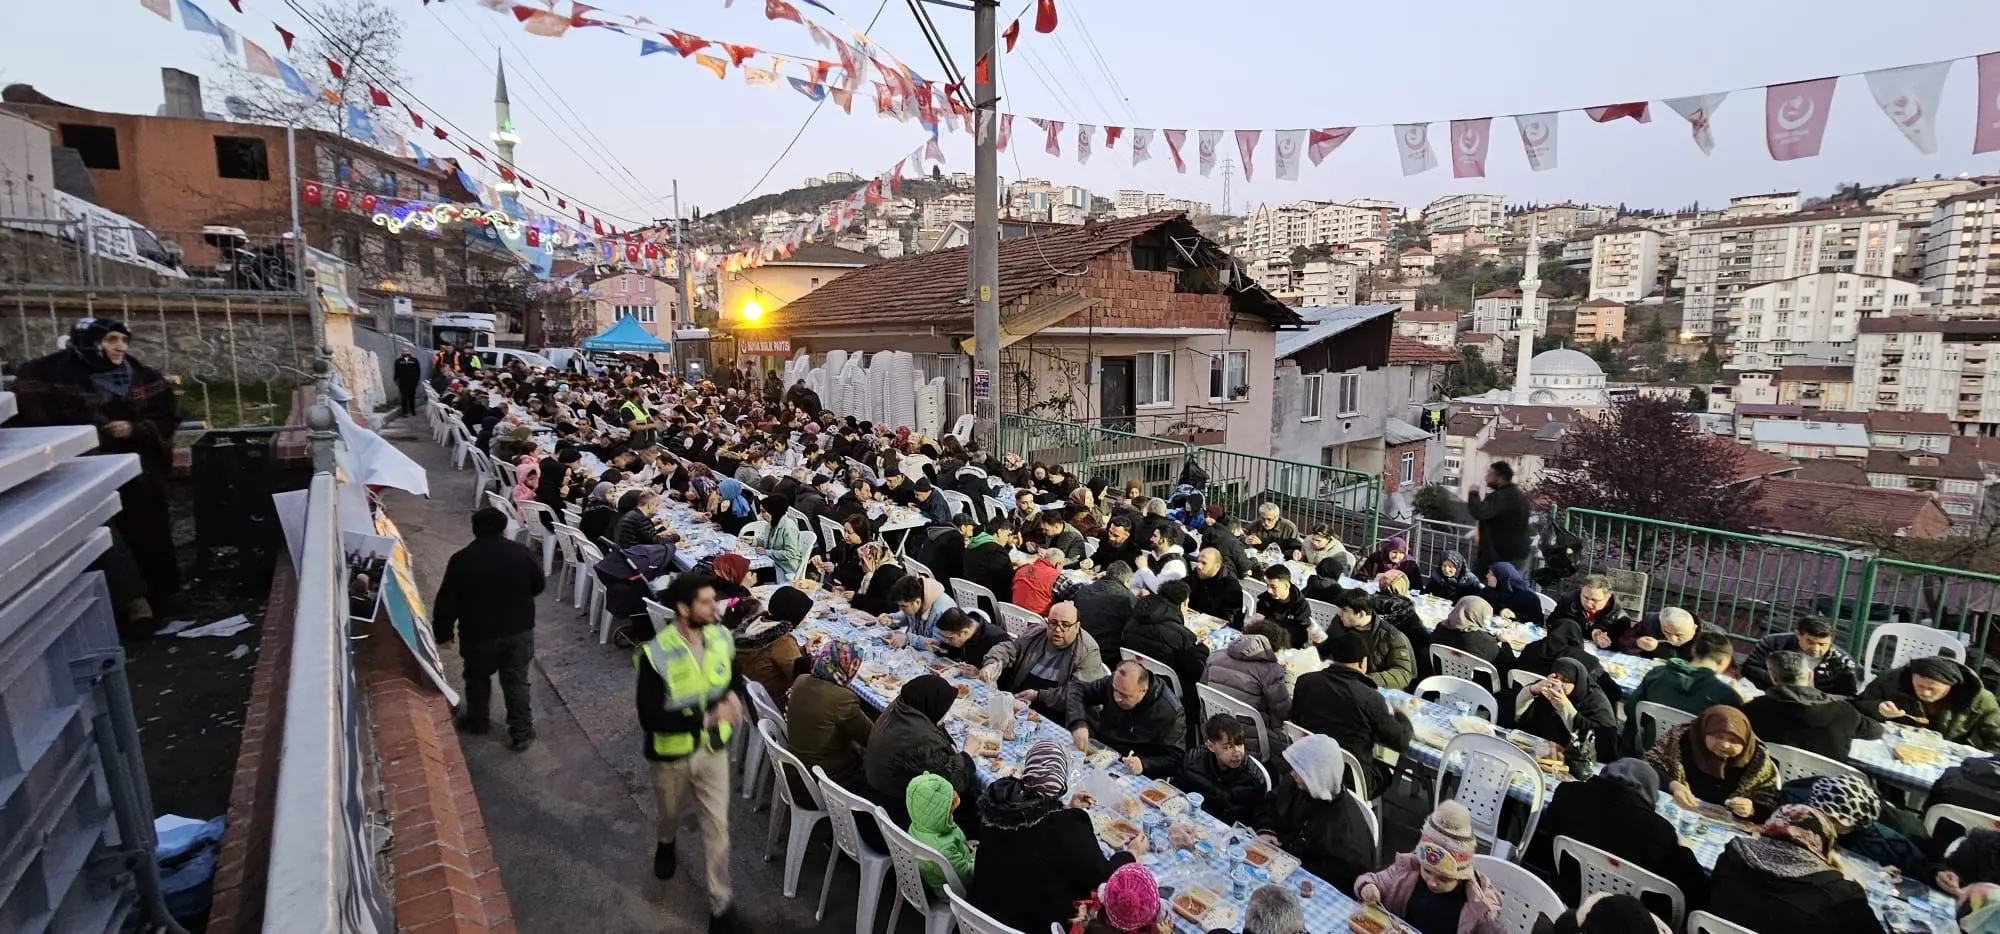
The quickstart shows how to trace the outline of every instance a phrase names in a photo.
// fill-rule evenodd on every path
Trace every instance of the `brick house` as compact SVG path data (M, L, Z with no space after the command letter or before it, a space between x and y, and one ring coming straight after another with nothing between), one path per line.
M1910 538L1935 539L1951 534L1952 521L1931 495L1919 492L1848 485L1811 480L1770 477L1758 482L1758 527L1770 532L1812 539L1850 542L1869 531Z
M1178 212L1159 212L1003 239L999 245L998 294L1001 322L1001 371L995 378L1000 411L1195 440L1259 456L1270 452L1272 353L1277 330L1302 324L1296 312L1242 279L1230 258ZM850 271L776 310L764 331L819 359L829 351L910 351L925 378L945 377L948 422L964 412L970 396L972 309L967 297L968 249L954 248L886 261Z

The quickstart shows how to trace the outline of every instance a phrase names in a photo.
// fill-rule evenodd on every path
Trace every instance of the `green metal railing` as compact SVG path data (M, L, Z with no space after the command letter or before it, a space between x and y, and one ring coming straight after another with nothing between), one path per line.
M1868 630L1881 623L1912 623L1961 633L1975 659L1988 655L1996 615L2000 615L2000 576L1912 563L1888 558L1869 558L1864 565L1853 618L1858 629Z

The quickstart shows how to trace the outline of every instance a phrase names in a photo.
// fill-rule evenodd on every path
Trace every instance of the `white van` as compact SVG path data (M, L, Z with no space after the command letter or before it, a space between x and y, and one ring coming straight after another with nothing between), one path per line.
M516 359L529 368L548 368L552 366L548 358L533 352L511 348L485 347L476 351L483 369L496 369L508 366Z

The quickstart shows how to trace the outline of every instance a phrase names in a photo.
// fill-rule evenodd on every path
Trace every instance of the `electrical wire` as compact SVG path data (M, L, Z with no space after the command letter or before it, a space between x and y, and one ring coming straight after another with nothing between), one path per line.
M826 97L822 96L805 118L798 130L784 148L745 193L736 200L737 205L747 201L768 179L801 139L803 134L826 103ZM862 32L873 28L886 7L888 0L882 0L877 9Z
M1114 71L1108 67L1108 63L1091 34L1082 14L1082 4L1071 6L1068 12L1075 20L1087 50L1095 60L1101 73L1105 76L1112 90L1123 106L1129 118L1136 124L1140 119L1117 79Z

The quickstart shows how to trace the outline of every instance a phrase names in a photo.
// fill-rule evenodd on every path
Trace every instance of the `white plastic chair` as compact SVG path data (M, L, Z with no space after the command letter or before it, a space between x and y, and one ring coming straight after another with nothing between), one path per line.
M966 494L953 490L939 488L934 491L943 495L953 516L962 514L969 515L975 515L971 498Z
M983 608L999 603L997 595L987 587L962 578L952 578L948 583L954 600L961 609Z
M1704 911L1693 911L1688 914L1687 923L1687 934L1759 934L1757 932Z
M1441 757L1434 789L1434 805L1446 800L1445 785L1451 774L1450 764L1455 756L1463 756L1457 791L1451 796L1467 807L1472 817L1476 838L1490 844L1493 854L1505 858L1526 847L1538 824L1545 798L1545 777L1532 757L1505 739L1481 734L1459 734L1448 743ZM1519 840L1504 840L1499 835L1499 822L1517 775L1525 777L1529 786L1527 819Z
M1565 858L1575 860L1579 868L1581 890L1577 895L1578 899L1599 892L1630 895L1636 898L1646 894L1664 895L1670 902L1669 926L1678 929L1685 913L1685 897L1677 885L1656 873L1638 866L1613 854L1563 835L1557 835L1552 842L1554 862L1559 871Z
M970 414L962 414L954 423L949 433L958 438L961 444L969 444L972 439L975 421L974 416Z
M1535 595L1539 602L1545 619L1554 613L1557 607L1557 601L1552 597L1544 593L1537 592Z
M1503 682L1498 668L1492 663L1456 648L1440 644L1431 644L1429 653L1434 668L1438 673L1477 684L1488 690L1497 689Z
M505 497L489 490L485 492L486 505L500 511L508 517L508 527L504 534L507 539L512 541L518 540L523 528L518 520L514 504Z
M1290 742L1295 742L1313 734L1293 721L1288 720L1282 724L1282 729Z
M1127 648L1121 647L1120 651L1123 659L1129 661L1137 661L1155 677L1162 678L1167 682L1169 690L1177 697L1183 696L1182 688L1177 675L1172 668L1159 660L1140 652Z
M775 718L780 738L788 741L785 722L781 715L777 715L777 707L762 683L745 679L746 694L750 697L754 719L759 722ZM746 752L745 771L746 778L741 794L744 799L754 801L763 793L764 773L758 768L753 767L761 751L753 746Z
M572 587L578 576L585 570L581 564L580 552L575 543L581 536L580 531L570 524L558 522L555 527L554 536L560 543L564 560L557 568L558 575L553 588L559 593L566 587Z
M1022 934L973 907L967 899L954 890L947 888L946 893L953 915L958 925L968 934Z
M1003 625L1010 637L1018 638L1044 623L1043 616L1020 606L1002 601L997 602Z
M1533 685L1547 676L1518 668L1509 670L1507 675L1508 693L1514 693L1516 689Z
M777 794L790 814L782 894L787 898L795 898L807 848L817 824L829 818L817 783L799 760L784 745L777 732L782 720L759 720L758 730L771 763ZM772 847L775 843L778 816L774 807L772 819L772 831L767 838L766 861L772 859ZM795 796L797 791L804 791L807 797L802 801Z
M1488 880L1501 897L1500 920L1508 934L1531 934L1545 917L1551 924L1569 910L1556 892L1543 880L1528 869L1495 856L1481 854L1475 856L1476 872Z
M1011 507L1009 503L993 496L983 496L982 499L987 513L981 520L989 519L994 516L1005 515Z
M936 580L936 575L927 566L913 558L904 557L899 560L906 571L927 579Z
M1697 720L1698 715L1652 701L1639 701L1634 710L1634 715L1637 721L1634 727L1635 733L1643 748L1650 749L1662 735L1674 727Z
M1913 623L1885 623L1876 625L1870 634L1862 660L1864 669L1864 685L1873 681L1877 671L1896 668L1920 657L1942 655L1963 663L1965 656L1965 649L1958 633ZM1886 639L1893 640L1889 661L1882 669L1876 669L1874 662L1879 646Z
M921 876L920 865L928 861L938 868L945 882L945 887L965 896L966 888L948 859L936 849L912 837L904 828L897 826L884 809L876 807L875 816L889 848L899 896L887 922L887 932L896 931L902 908L907 903L924 914L924 934L950 934L957 925L949 902L933 899Z
M545 517L550 525L558 520L553 510L545 504L529 500L517 503L525 517L523 525L529 538L540 543L540 548L543 572L545 576L553 571L558 536L544 522Z
M1371 770L1367 769L1355 754L1341 746L1340 751L1343 762L1342 784L1358 793L1364 801L1375 801L1379 811L1379 798L1373 794L1373 790L1369 787L1373 778Z
M642 598L642 602L646 611L653 631L656 635L672 623L674 612L665 606L650 598ZM756 684L757 689L762 691L762 684Z
M738 538L743 539L759 540L768 535L769 523L765 520L757 520L746 523L738 532Z
M1434 675L1423 679L1414 686L1412 693L1421 698L1432 699L1442 702L1448 699L1468 702L1479 708L1489 722L1498 722L1499 703L1491 693L1477 683L1463 678L1446 675ZM1426 697L1435 692L1436 698Z
M1253 599L1268 592L1268 585L1263 581L1252 578L1238 581L1245 594Z
M820 534L820 540L825 543L827 554L831 553L836 543L842 541L841 525L830 517L824 516L817 516L817 524Z
M1272 781L1268 769L1256 757L1246 757L1246 762L1253 767L1267 793L1272 790Z
M837 848L829 857L815 918L822 921L834 872L842 854L855 861L860 873L854 934L872 934L881 892L891 865L889 854L870 846L859 832L856 815L860 814L874 820L875 806L866 799L843 788L826 775L821 767L815 766L812 771L827 809Z
M1370 802L1361 795L1350 789L1342 793L1350 797L1359 807L1367 824L1373 846L1371 852L1371 856L1379 856L1381 848L1381 817L1371 806Z
M468 456L476 472L474 491L474 508L478 506L481 494L491 487L495 468L491 459L482 452L475 449L468 452Z
M1246 624L1255 618L1258 595L1246 588L1241 591L1242 601L1242 621Z
M1826 776L1851 778L1867 783L1867 776L1859 770L1845 763L1801 748L1775 743L1763 743L1764 747L1778 770L1781 784L1804 778Z
M1208 713L1226 712L1242 720L1248 720L1251 724L1258 742L1257 748L1260 756L1267 757L1272 754L1272 747L1268 739L1268 729L1263 717L1257 709L1226 691L1206 683L1197 683L1196 689L1203 708Z
M1927 836L1934 836L1937 825L1942 822L1949 822L1966 830L1979 829L2000 830L2000 816L1953 804L1940 803L1932 805L1923 813L1923 825Z
M1306 598L1310 623L1322 631L1329 633L1337 632L1340 624L1338 610L1332 604L1312 598Z

